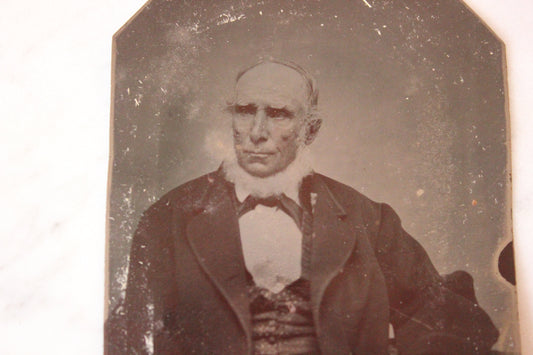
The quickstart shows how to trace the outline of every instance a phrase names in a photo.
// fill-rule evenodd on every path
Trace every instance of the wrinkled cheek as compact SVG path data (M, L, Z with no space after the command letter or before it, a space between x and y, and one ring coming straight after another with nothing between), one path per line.
M289 134L285 135L282 135L281 137L282 141L287 142L288 142L294 139L293 134Z
M278 130L277 134L281 139L281 140L286 142L291 141L297 141L299 140L300 132L295 127L291 129Z
M234 131L233 133L234 145L240 145L242 142L242 136L238 131Z
M239 161L244 158L243 157L244 144L244 140L246 136L236 130L234 130L233 135L233 140L234 150L237 157Z
M247 132L249 132L249 129L244 125L239 125L234 123L233 126L233 136L235 145L242 143L247 135Z
M233 131L233 135L234 145L236 146L241 144L243 140L244 135L242 131L234 127Z
M284 150L291 151L296 151L298 147L300 141L297 133L293 131L291 131L284 134L279 135L280 141L280 142L283 146Z

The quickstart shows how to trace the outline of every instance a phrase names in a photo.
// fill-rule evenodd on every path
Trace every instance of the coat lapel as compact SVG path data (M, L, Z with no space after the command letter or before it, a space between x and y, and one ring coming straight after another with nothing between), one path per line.
M250 334L251 325L244 260L242 253L238 221L234 205L226 183L219 174L210 181L210 191L206 192L202 207L198 209L199 214L192 219L187 228L187 236L196 257L206 273L224 296L236 314L248 338L251 339Z
M332 279L341 269L352 253L354 249L356 241L356 234L348 221L346 212L325 183L321 176L315 174L314 177L312 190L316 195L316 203L314 207L313 234L311 262L311 300L314 312L315 320L315 325L319 328L319 310L325 290Z

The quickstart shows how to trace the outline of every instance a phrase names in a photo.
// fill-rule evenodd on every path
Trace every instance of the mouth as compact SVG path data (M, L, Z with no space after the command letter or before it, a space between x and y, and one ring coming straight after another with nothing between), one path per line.
M274 154L273 152L254 151L245 151L244 153L249 156L252 157L261 158L265 158L270 156Z

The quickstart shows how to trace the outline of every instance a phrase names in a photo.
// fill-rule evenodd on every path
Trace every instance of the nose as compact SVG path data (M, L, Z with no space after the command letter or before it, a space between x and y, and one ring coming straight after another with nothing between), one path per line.
M259 109L254 117L253 124L250 133L250 139L252 143L257 144L268 139L267 119L265 112L261 109Z

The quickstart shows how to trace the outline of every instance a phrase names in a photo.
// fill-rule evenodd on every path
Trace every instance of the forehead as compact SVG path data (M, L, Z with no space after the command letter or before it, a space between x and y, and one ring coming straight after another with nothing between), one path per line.
M308 87L306 81L299 72L287 66L276 63L263 63L245 72L239 79L236 85L236 99L238 104L248 104L267 105L275 107L287 107L296 109L305 107L308 99Z

